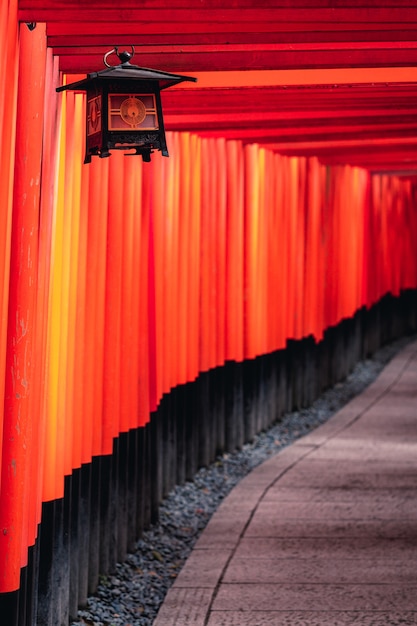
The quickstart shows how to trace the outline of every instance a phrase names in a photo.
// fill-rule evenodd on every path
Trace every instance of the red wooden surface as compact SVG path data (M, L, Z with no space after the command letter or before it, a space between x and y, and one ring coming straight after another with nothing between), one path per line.
M225 89L211 91L195 89L164 94L168 129L213 133L219 136L267 145L275 151L291 155L318 155L321 160L334 164L347 163L377 169L384 169L382 153L386 155L386 168L412 169L416 167L414 149L401 151L402 140L415 137L415 88L417 60L417 2L410 0L388 5L356 0L347 6L322 0L259 3L254 0L229 1L207 0L197 5L189 0L175 1L151 0L139 8L135 0L123 0L119 3L93 1L89 3L19 0L19 16L23 21L47 22L48 43L59 58L61 69L74 73L93 71L102 68L103 54L114 45L135 45L137 50L134 62L140 65L188 73L212 74L213 86L221 75L230 76ZM259 86L278 79L268 90L240 88L239 76L257 75ZM298 84L312 80L316 86L304 91L278 88L295 79L291 72L300 72L303 67L306 75L298 77ZM396 145L374 149L371 143L380 136L391 138ZM322 87L323 74L318 68L334 68L332 77L328 76L327 90ZM359 78L365 67L369 69L368 80ZM348 141L357 138L361 147L351 145ZM339 140L339 144L328 145L330 140Z
M15 179L13 194L13 212L10 253L10 278L8 305L8 324L6 345L2 345L3 359L5 355L3 431L1 481L0 528L0 559L3 565L0 571L0 588L8 587L11 580L18 581L20 576L20 568L27 563L27 545L34 540L37 503L36 499L38 474L31 471L37 465L40 440L32 411L37 412L37 402L40 391L39 364L35 350L36 340L35 334L37 307L38 235L40 184L40 161L43 124L44 89L44 75L33 71L35 67L45 65L46 48L43 34L40 28L36 38L30 37L28 32L21 31L16 130Z
M331 9L325 1L260 5L256 2L203 2L198 10L189 0L177 1L174 6L155 0L138 9L137 2L68 2L20 0L20 19L49 22L31 32L22 24L20 49L17 36L17 4L11 0L1 6L0 36L8 62L0 91L1 188L0 255L1 314L0 393L3 402L0 510L0 592L18 589L20 569L36 536L42 502L62 497L64 476L96 456L110 453L115 436L146 423L166 392L229 360L239 361L285 347L287 339L312 335L319 341L325 329L386 294L417 287L416 212L415 68L377 72L380 64L416 64L417 4L400 0L395 7L372 7L360 0ZM130 37L133 32L144 32L144 51L135 61L193 71L240 67L245 72L200 74L202 86L164 92L170 160L155 154L150 165L120 154L83 166L83 94L56 95L58 67L101 69L101 55L115 44L114 37ZM376 79L357 80L355 73L298 72L300 67L328 67L336 64L374 66ZM14 67L20 53L17 100ZM271 69L253 77L250 67ZM282 75L282 67L296 68Z

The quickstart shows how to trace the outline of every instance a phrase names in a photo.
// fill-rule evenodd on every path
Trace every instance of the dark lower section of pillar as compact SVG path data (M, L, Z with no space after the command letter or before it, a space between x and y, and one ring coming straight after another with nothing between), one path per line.
M67 626L70 618L75 618L78 607L86 604L88 595L96 590L100 576L113 572L117 561L123 560L145 528L157 520L160 502L173 486L191 479L200 467L208 464L225 451L233 451L280 419L284 413L309 406L324 390L347 376L358 361L369 356L381 346L399 337L417 332L417 291L407 291L397 298L387 296L369 310L363 309L334 327L327 329L321 342L317 344L313 337L288 341L285 349L240 363L228 362L223 366L201 374L196 381L177 387L164 397L147 426L122 434L115 440L112 455L97 457L65 478L65 498L42 505L42 520L36 545L29 550L28 566L22 569L19 591L0 594L0 622L12 626Z

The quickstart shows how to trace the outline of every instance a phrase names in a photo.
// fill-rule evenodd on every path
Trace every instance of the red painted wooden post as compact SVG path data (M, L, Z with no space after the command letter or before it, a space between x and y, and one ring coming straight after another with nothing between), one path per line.
M28 529L26 524L33 478L30 473L33 431L38 425L29 410L36 383L36 355L34 350L35 340L38 245L39 204L44 100L44 76L46 57L46 43L44 27L30 33L24 24L20 33L20 53L16 140L15 179L13 202L13 212L7 347L6 362L2 472L2 485L0 507L0 559L2 566L0 573L0 591L10 591L19 588L20 567L26 565Z
M2 183L0 187L0 327L0 346L6 346L8 300L9 292L10 248L13 195L14 160L15 148L15 127L18 67L18 57L16 53L18 43L17 0L12 0L0 3L0 44L3 51L4 69L0 77L0 170L2 174ZM0 402L4 403L4 384L6 351L0 350ZM3 417L0 421L0 466L1 468L3 424ZM1 471L0 473L0 489L1 487Z

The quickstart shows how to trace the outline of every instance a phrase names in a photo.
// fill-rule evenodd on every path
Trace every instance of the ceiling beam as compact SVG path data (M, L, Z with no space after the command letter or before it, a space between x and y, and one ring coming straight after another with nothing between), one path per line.
M211 45L242 44L247 45L269 43L293 44L330 42L406 42L417 41L417 29L403 28L397 31L390 30L352 31L327 31L325 33L318 31L284 32L255 30L245 31L237 23L235 31L197 32L161 32L157 27L155 32L149 32L147 24L146 32L141 31L136 23L125 25L98 24L92 33L91 24L86 24L87 28L82 28L77 22L71 30L61 23L48 24L48 45L53 48L88 47L108 46L110 42L126 46L133 45L140 50L141 46L187 45Z
M309 69L347 67L404 67L417 65L417 42L408 42L407 45L386 45L375 48L349 45L343 47L330 45L311 47L277 44L241 45L173 46L143 46L136 64L145 67L153 67L171 72L270 70ZM54 53L60 56L60 70L70 73L89 73L102 67L104 55L111 46L105 48L99 47L83 48L79 47L69 48L54 48Z
M133 64L200 76L202 81L163 93L164 116L167 130L189 130L207 137L220 136L258 144L286 154L313 155L328 163L349 163L375 170L415 171L417 164L417 0L392 0L391 5L361 0L265 0L168 0L100 0L18 0L20 20L26 22L46 22L48 45L60 60L60 70L70 74L83 74L103 68L103 55L116 45L123 47L136 46Z
M399 30L403 27L407 29L417 22L417 2L402 2L398 0L395 5L386 7L361 0L355 2L351 0L348 7L338 6L328 7L328 1L320 1L293 0L289 2L268 2L268 6L263 6L256 0L236 1L209 0L199 2L197 7L194 0L187 0L170 2L166 0L149 0L140 6L136 0L120 0L116 6L113 0L92 0L85 2L70 0L19 0L19 20L28 21L96 24L100 22L146 25L163 24L174 32L175 23L189 24L189 33L197 29L201 32L232 31L236 30L235 25L254 31L263 24L262 29L277 32L301 32L311 30L331 31L350 30Z

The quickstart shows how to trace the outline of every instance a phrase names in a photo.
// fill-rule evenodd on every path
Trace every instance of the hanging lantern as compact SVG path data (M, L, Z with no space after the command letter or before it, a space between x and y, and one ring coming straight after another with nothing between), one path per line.
M141 155L144 161L150 162L152 151L157 150L161 151L163 156L169 156L166 143L160 91L184 81L196 81L195 77L183 76L137 66L130 63L130 59L134 56L134 49L132 45L132 53L125 51L119 53L117 46L103 56L106 69L88 74L86 79L56 88L58 92L66 90L85 91L87 96L86 115L86 150L84 163L90 163L92 156L109 157L111 150L135 150L127 155ZM115 66L109 64L107 58L116 53L121 63Z

